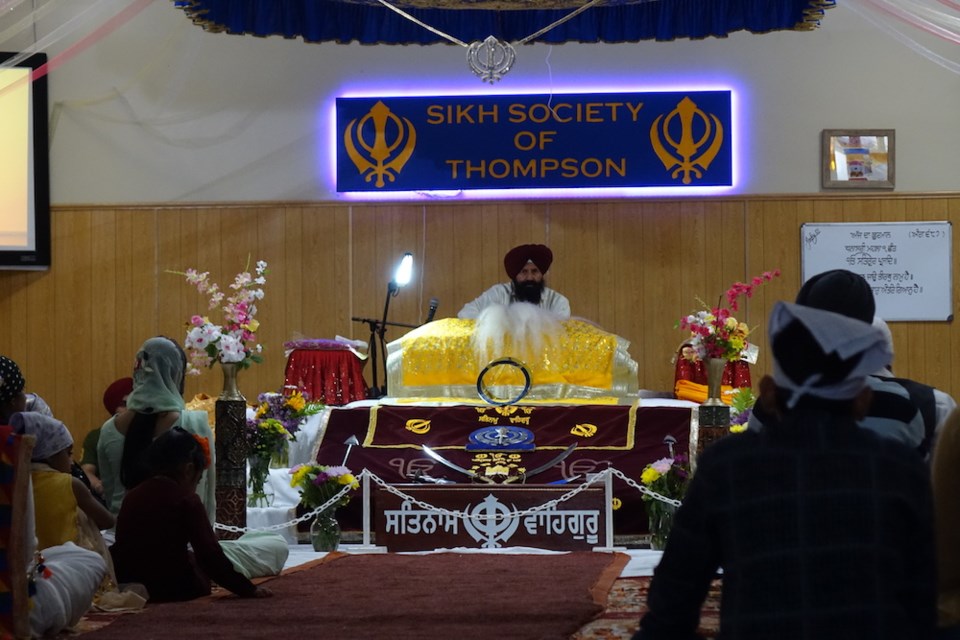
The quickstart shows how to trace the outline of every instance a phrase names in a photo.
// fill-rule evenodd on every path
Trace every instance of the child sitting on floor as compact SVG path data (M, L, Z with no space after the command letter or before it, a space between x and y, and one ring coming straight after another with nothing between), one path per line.
M221 548L196 489L202 474L209 464L209 454L198 438L178 426L160 435L150 446L146 455L148 478L126 493L117 520L115 544L111 548L118 577L121 581L139 582L145 585L152 601L185 601L211 594L211 580L242 597L267 597L273 595L268 589L256 586L235 568Z
M26 412L14 414L9 421L17 432L32 435L36 438L31 472L36 510L36 532L40 549L72 541L87 549L96 550L96 543L100 541L100 530L113 527L114 517L93 495L84 483L71 475L73 440L67 428L58 420L38 413ZM84 540L87 535L93 540ZM93 526L88 527L87 519Z
M146 599L137 591L120 591L115 581L110 556L99 530L113 526L114 517L94 496L81 480L71 475L73 439L65 425L52 417L32 412L13 413L9 421L15 432L35 437L31 466L31 479L35 510L34 524L38 548L46 556L56 559L59 586L38 594L31 615L31 624L46 633L75 624L78 616L92 605L103 610L130 610L142 608ZM93 583L95 593L88 591L87 579L82 576L99 576ZM91 574L94 561L102 570Z

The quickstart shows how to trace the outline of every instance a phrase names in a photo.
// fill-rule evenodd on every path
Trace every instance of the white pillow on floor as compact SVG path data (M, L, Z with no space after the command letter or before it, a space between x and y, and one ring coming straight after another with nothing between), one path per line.
M45 566L50 575L46 579L41 574L36 575L36 593L32 599L32 608L30 614L31 632L34 638L53 635L66 628L74 626L89 609L99 586L107 571L106 563L100 555L69 542L42 550Z

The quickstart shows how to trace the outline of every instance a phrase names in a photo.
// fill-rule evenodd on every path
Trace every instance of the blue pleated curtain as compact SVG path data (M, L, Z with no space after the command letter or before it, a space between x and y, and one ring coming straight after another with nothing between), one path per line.
M591 8L540 36L534 41L555 44L567 42L636 42L644 40L666 41L685 38L723 37L732 32L744 30L755 33L783 30L806 30L816 28L825 9L834 5L835 0L649 0L638 2L609 0ZM210 31L259 36L279 36L313 42L380 44L429 44L449 41L376 2L346 2L338 0L174 0L195 22ZM476 2L448 0L443 8L407 8L400 2L391 2L424 23L465 42L479 41L491 35L506 42L519 41L570 14L576 7L542 10L526 9L481 9ZM535 0L523 6L537 5Z

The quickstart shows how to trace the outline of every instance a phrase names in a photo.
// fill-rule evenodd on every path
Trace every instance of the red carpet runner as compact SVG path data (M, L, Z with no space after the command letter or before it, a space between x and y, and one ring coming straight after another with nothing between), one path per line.
M141 613L121 616L102 629L83 634L84 640L167 640L178 637L197 637L206 640L317 637L339 640L368 640L378 638L429 640L486 640L493 637L512 639L565 640L602 612L608 591L629 558L622 554L576 552L562 555L504 555L443 553L413 556L389 554L358 555L332 554L323 560L269 580L266 584L276 595L266 599L240 599L230 596L205 598L194 602L150 605Z

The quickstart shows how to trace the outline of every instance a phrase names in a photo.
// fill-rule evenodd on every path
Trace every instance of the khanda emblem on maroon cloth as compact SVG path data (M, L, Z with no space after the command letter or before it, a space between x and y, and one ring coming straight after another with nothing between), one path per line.
M360 174L369 182L376 177L375 185L379 188L385 186L385 178L393 183L411 156L416 146L416 130L409 119L395 115L382 101L378 101L362 118L351 120L344 131L344 143L348 155Z
M431 428L431 421L428 419L411 419L406 421L404 428L416 434L422 435L428 433Z
M678 103L676 108L665 116L661 114L654 121L650 130L650 139L654 150L667 171L674 169L670 177L674 178L683 173L682 184L691 184L691 173L697 178L703 178L702 170L707 170L722 146L724 139L724 133L722 123L715 115L704 113L688 96ZM671 125L674 118L679 118L680 130L680 139L676 140L671 132ZM695 139L695 127L702 129L702 133ZM668 146L672 149L673 153L666 148Z

